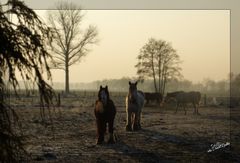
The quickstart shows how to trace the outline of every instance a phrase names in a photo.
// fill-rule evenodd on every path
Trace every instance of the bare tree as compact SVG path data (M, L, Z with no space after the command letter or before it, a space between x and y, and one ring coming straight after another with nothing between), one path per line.
M91 25L83 32L81 29L81 25L83 18L82 10L78 7L72 3L62 2L57 5L57 10L48 12L48 16L47 18L50 25L55 31L55 37L53 40L52 47L51 49L54 54L53 58L54 58L53 68L65 70L65 92L69 94L69 67L79 62L81 58L87 55L89 51L89 45L96 44L98 40L96 38L98 34L96 27Z
M137 58L138 62L135 66L137 69L137 73L139 77L140 78L138 79L143 81L148 78L153 78L154 84L155 92L158 92L164 94L165 89L168 79L176 78L181 77L181 73L180 72L181 68L179 67L180 59L178 54L177 56L176 50L174 50L170 44L165 41L161 40L156 40L152 38L150 38L148 43L143 46L140 51L140 53Z
M42 106L49 106L52 104L52 97L54 97L54 92L51 86L46 81L43 76L46 72L48 79L51 79L51 75L48 62L51 58L50 54L46 50L46 43L52 38L51 29L42 22L33 10L27 7L23 2L16 0L8 0L5 5L0 3L0 143L0 162L20 162L26 152L25 152L19 133L15 131L16 127L18 116L6 101L5 93L6 91L6 83L5 78L7 75L9 84L13 86L15 93L19 84L16 75L16 71L20 72L21 76L24 81L30 81L33 83L37 84L40 94L40 99L42 103ZM16 20L13 22L8 19L10 14L15 16ZM44 112L44 107L41 110L42 115Z

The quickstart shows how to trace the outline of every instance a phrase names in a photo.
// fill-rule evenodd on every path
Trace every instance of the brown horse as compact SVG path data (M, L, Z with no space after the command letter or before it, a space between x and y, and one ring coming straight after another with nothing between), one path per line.
M149 102L155 101L156 103L161 104L161 103L163 99L163 97L161 93L155 93L145 92L144 95L145 95L146 105L150 103Z
M116 108L113 101L110 99L109 94L108 87L107 85L104 89L101 85L98 94L98 99L95 104L95 108L94 111L96 119L97 129L97 144L102 144L104 141L104 136L106 132L106 128L108 123L108 131L110 135L109 138L108 143L115 143L115 140L113 135L113 131L114 121L116 113Z
M188 103L192 103L194 108L194 112L192 113L197 114L199 114L198 109L201 97L201 93L196 91L187 92L181 91L176 91L178 92L167 93L167 94L164 101L167 102L171 99L174 99L177 103L177 105L175 113L177 113L178 107L181 105L183 108L185 112L186 115L186 109L185 109Z

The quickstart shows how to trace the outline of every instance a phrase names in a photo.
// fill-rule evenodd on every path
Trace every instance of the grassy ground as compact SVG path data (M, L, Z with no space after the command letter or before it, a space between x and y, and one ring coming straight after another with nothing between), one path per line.
M115 121L115 131L117 139L116 144L111 145L107 144L99 145L95 145L96 139L96 131L95 118L93 112L93 106L96 96L93 95L92 97L79 99L69 98L65 100L60 108L56 109L56 113L53 116L53 125L46 126L42 125L38 107L17 105L16 110L20 117L25 137L24 141L26 149L32 155L32 162L220 162L239 162L240 160L237 154L232 154L229 146L211 152L207 152L211 147L211 145L219 142L223 144L230 142L230 112L229 108L223 107L201 107L199 111L201 115L193 115L193 111L190 107L187 111L187 115L184 115L184 111L180 109L178 113L174 114L175 109L171 107L145 106L143 110L142 119L142 130L137 132L125 132L126 115L124 105L124 98L118 98L118 95L112 97L117 106L117 113ZM236 134L234 138L239 141L239 135Z

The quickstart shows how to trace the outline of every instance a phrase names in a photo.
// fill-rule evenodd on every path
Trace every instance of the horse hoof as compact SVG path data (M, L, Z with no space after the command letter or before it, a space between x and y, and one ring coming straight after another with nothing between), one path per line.
M141 130L142 129L141 125L138 125L138 129Z
M113 139L109 139L108 142L108 144L115 144L116 143Z
M104 139L98 139L96 143L98 145L103 144L104 143Z
M137 128L133 128L132 132L133 131L137 131L138 129Z
M141 127L139 126L134 126L133 129L133 131L137 131L141 129Z
M103 144L103 141L98 141L97 140L96 145L100 145Z
M131 126L127 125L126 127L126 131L132 131L132 130Z

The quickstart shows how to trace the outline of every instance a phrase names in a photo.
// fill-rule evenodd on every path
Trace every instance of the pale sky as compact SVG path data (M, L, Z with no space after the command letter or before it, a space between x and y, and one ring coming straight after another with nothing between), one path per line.
M171 43L173 47L177 52L183 62L180 66L182 67L182 73L185 79L195 82L200 82L207 77L214 80L219 80L226 79L230 71L230 10L84 10L85 16L83 22L84 26L91 24L96 25L98 29L100 42L96 46L92 46L92 51L77 65L70 67L70 82L90 82L96 80L119 78L126 77L132 77L136 76L136 69L134 66L137 62L137 57L142 46L147 43L149 38L161 39ZM59 70L53 70L53 82L64 82L65 77L63 71ZM45 10L36 10L41 17L44 17Z

